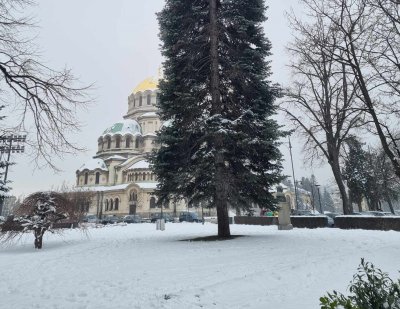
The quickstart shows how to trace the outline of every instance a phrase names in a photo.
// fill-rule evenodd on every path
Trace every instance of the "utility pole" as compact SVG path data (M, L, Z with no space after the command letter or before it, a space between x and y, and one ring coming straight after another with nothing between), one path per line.
M4 153L7 157L4 164L5 168L3 179L4 187L7 183L7 180L10 162L11 153L24 153L25 146L20 144L25 143L26 139L26 135L8 135L0 136L0 162L2 159ZM4 196L0 196L0 217L3 210L4 200Z
M320 196L320 186L319 184L315 184L315 187L317 187L318 195L319 199L320 209L321 214L323 214L323 209Z
M315 184L314 181L314 177L312 177L311 191L312 195L312 202L313 214L315 211L315 201L314 188Z
M292 151L292 147L291 143L290 136L288 136L289 142L289 148L291 160L291 164L292 168L293 179L295 194L295 209L298 210L298 203L297 186L295 176L294 166L293 161Z

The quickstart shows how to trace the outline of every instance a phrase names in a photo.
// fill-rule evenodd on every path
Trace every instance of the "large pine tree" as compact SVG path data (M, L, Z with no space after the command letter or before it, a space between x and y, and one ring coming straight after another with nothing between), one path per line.
M266 19L265 15L266 7L263 0L166 0L165 8L158 14L164 61L164 78L160 83L160 116L163 121L168 121L159 134L160 149L154 154L152 161L160 183L157 193L161 203L172 198L184 198L192 202L205 202L218 210L218 237L230 237L228 207L248 209L253 202L264 207L274 208L274 199L270 191L272 185L281 180L281 155L278 149L278 139L283 135L278 125L271 117L277 111L274 102L278 92L268 80L271 73L266 57L270 55L271 44L264 35L262 24Z

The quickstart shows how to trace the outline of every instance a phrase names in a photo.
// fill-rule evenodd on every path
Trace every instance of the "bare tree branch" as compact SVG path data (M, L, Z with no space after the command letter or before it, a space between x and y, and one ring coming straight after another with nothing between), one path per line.
M32 132L28 137L28 142L34 150L34 157L38 166L42 160L48 165L55 169L54 156L62 157L66 153L76 152L82 149L70 141L70 134L79 131L80 127L77 118L77 113L86 107L90 101L87 96L89 87L76 87L77 81L70 70L66 69L60 71L54 70L42 64L39 57L35 52L36 47L32 38L23 37L23 33L35 26L30 17L24 16L27 7L34 3L29 0L0 0L0 95L7 99L11 94L15 99L14 107L19 113L19 123L14 126L17 130ZM32 130L29 126L31 121L34 125Z

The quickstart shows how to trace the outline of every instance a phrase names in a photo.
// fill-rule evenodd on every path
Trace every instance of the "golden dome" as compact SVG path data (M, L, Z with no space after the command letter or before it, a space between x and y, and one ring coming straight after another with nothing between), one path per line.
M157 79L153 77L149 77L144 80L135 87L133 91L134 94L138 92L143 92L148 90L153 91L157 89L158 89L158 79Z

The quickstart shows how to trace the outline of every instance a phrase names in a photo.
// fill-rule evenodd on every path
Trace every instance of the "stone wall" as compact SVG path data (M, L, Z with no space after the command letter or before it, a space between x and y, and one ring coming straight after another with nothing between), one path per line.
M321 216L291 216L291 223L293 227L300 228L312 228L327 227L328 225L327 217ZM278 217L259 217L239 216L235 216L235 224L259 225L265 226L268 225L278 225Z
M278 225L278 218L276 217L260 217L242 216L235 216L234 218L235 224L239 224L256 225L263 225L261 226L270 225Z
M400 217L375 217L353 216L337 216L335 219L335 227L343 229L356 229L379 230L386 230L384 231L391 230L400 231Z

